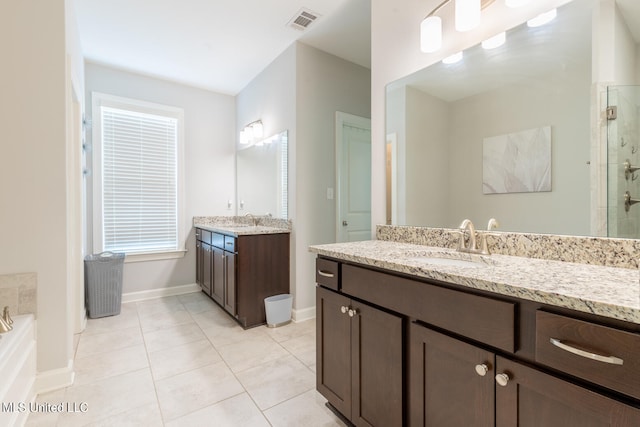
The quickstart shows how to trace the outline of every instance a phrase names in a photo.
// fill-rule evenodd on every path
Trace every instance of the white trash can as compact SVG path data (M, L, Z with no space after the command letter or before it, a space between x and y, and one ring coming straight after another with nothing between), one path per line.
M273 328L285 325L291 322L291 318L292 302L293 298L291 294L282 294L273 296L265 298L265 307L267 327Z

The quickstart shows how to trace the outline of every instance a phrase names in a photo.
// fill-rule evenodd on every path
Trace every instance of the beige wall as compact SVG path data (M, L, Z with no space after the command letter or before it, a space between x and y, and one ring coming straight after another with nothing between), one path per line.
M513 27L553 7L567 3L568 0L539 0L517 9L506 8L502 2L496 2L483 12L482 23L479 28L465 33L457 33L452 28L451 7L444 7L443 12L443 25L445 29L443 47L440 51L432 54L425 54L420 51L419 42L419 28L421 20L441 1L437 0L423 1L409 0L372 0L372 149L372 224L384 224L386 212L385 175L385 86L389 83L438 61L454 53L476 44L497 33Z
M265 129L265 135L269 135L289 129L289 216L293 222L293 232L291 236L291 291L295 296L294 308L298 316L305 317L312 315L315 306L314 257L308 250L309 245L335 241L335 200L326 200L326 188L335 188L335 112L340 111L368 117L370 109L370 85L369 70L301 43L296 43L289 48L256 77L237 97L237 130L254 120L262 119Z
M73 85L81 89L82 70L75 24L64 0L38 1L0 2L0 51L4 57L0 73L0 126L4 134L0 143L0 237L0 274L36 272L38 287L38 304L37 308L38 336L37 368L41 376L47 376L44 387L60 386L71 380L72 346L71 293L69 253L80 253L74 239L81 233L81 224L68 223L67 189L76 185L81 170L67 170L67 149L79 148L68 145L68 123L70 93Z

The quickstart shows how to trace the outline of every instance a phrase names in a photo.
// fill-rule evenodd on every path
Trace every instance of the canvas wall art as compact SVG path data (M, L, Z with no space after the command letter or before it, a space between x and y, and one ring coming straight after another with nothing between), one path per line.
M541 127L503 135L484 138L483 143L483 194L537 192L546 192L551 191L551 126Z

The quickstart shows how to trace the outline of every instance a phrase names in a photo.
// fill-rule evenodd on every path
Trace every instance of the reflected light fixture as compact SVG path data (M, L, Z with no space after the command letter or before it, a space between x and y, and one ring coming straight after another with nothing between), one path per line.
M470 31L475 28L480 24L481 16L481 0L455 0L455 27L457 31L462 32Z
M457 53L443 59L442 62L445 64L453 64L458 62L462 60L463 58L463 52L461 51Z
M247 125L240 131L240 135L239 140L241 145L253 145L262 140L264 132L263 125L261 120L257 120Z
M505 43L506 39L506 32L502 32L498 34L487 39L482 42L482 47L487 50L496 48L503 45Z
M505 0L505 4L507 7L514 8L519 7L525 5L531 1L529 0Z
M557 9L553 9L549 11L541 14L533 18L527 22L528 27L535 28L544 25L549 22L556 18L557 14Z
M443 35L442 25L442 21L441 17L436 15L443 7L453 1L455 4L455 29L460 32L472 30L480 24L481 15L481 11L496 0L444 0L427 15L420 25L420 41L421 51L427 53L435 52L441 48Z

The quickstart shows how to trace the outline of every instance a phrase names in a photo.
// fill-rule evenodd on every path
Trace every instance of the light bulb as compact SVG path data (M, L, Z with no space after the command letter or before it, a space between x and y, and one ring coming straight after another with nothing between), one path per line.
M471 30L475 28L480 24L481 16L481 0L455 0L455 27L457 31L462 32Z
M423 20L420 26L421 40L421 51L425 53L431 53L437 51L442 46L442 21L440 17L436 16L429 16Z
M482 47L485 49L493 49L498 47L504 44L506 40L506 33L502 32L482 42Z
M262 138L263 136L263 125L261 121L254 122L251 126L253 133L253 138L258 139Z
M528 21L527 20L527 25L532 28L541 26L553 20L557 15L557 10L555 9L550 10L550 11L543 13Z
M463 57L463 52L461 51L457 53L443 59L442 62L445 64L453 64L459 62Z

